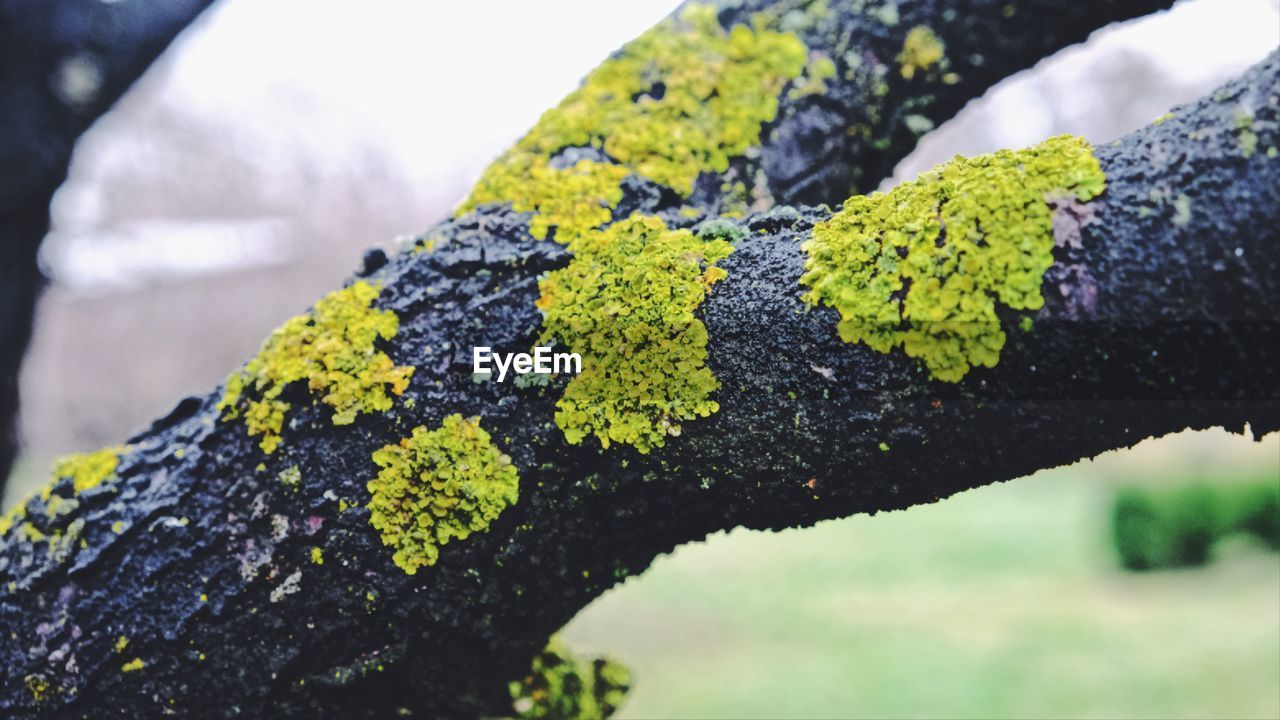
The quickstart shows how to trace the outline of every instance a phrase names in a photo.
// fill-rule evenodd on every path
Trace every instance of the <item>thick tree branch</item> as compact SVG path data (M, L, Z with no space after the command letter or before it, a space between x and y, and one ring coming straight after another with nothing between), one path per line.
M599 593L675 546L728 526L785 527L853 513L901 508L1185 427L1277 428L1275 249L1263 228L1276 227L1278 167L1266 150L1277 144L1277 61L1274 56L1243 80L1168 120L1095 152L1110 183L1101 198L1059 208L1062 241L1031 331L1012 331L996 368L974 370L959 383L936 382L913 358L843 343L835 336L836 314L801 301L802 242L830 210L778 208L741 221L704 219L733 198L696 188L689 198L631 179L617 208L660 216L669 227L698 225L740 240L719 266L728 273L697 311L709 332L707 365L719 381L719 412L689 422L648 454L624 444L570 443L553 420L568 377L540 386L471 378L472 346L525 351L541 334L538 278L571 262L564 246L529 236L530 214L492 203L433 230L416 251L390 259L371 253L359 281L381 288L376 305L398 316L398 332L378 346L396 367L416 367L408 388L386 412L362 413L346 426L300 382L284 383L276 399L290 405L274 452L263 454L264 433L248 434L243 416L227 420L224 391L186 400L105 463L81 461L27 506L0 542L0 617L10 634L0 706L12 713L70 717L157 714L168 709L206 715L383 717L403 709L426 716L510 712L505 681L519 677L550 634ZM518 473L519 499L477 532L439 547L438 561L405 574L370 523L368 483L395 461L373 453L423 427L433 432L452 415L474 416ZM785 93L779 120L765 129L761 153L736 160L726 176L756 162L774 199L813 186L772 180L766 159L790 138L778 130L808 96ZM854 143L853 156L885 161L910 141ZM890 98L915 95L901 70L879 74ZM868 137L892 137L899 122L885 111ZM856 71L828 96L864 87ZM887 46L901 53L910 24L904 22ZM1256 151L1244 157L1242 111ZM319 307L306 329L331 322ZM1163 289L1166 276L1179 279L1177 295ZM828 193L843 170L818 182ZM826 41L806 35L809 51ZM783 154L810 155L809 145Z

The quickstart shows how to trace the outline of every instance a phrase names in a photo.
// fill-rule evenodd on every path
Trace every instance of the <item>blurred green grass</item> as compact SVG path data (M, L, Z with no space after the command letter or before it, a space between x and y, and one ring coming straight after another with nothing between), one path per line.
M577 650L610 654L633 668L636 684L618 718L1098 717L1115 718L1280 717L1280 556L1243 537L1218 545L1207 567L1142 574L1122 571L1109 541L1108 525L1117 478L1086 463L963 494L941 503L902 512L828 522L809 529L770 533L736 530L678 550L585 609L561 635ZM1271 465L1280 484L1279 457Z

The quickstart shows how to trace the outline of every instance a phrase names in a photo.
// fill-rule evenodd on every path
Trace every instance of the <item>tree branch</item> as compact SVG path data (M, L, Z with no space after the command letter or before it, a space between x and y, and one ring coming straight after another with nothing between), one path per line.
M555 197L526 212L492 201L425 234L415 250L390 259L372 252L356 281L282 329L226 388L184 402L129 444L55 467L55 482L12 519L0 543L0 616L11 633L0 705L12 714L78 717L148 714L381 717L403 710L430 716L512 712L506 681L521 677L549 635L591 599L679 544L734 525L775 528L916 504L1186 427L1277 428L1276 253L1265 232L1277 219L1278 65L1274 57L1218 94L1094 154L1108 181L1104 194L1086 201L1056 200L1054 264L1044 276L1044 306L1033 313L1001 311L1008 339L994 368L974 368L957 383L939 381L915 358L840 341L835 311L802 300L803 243L831 210L781 207L742 220L709 216L740 200L738 190L699 190L749 180L787 140L778 130L808 94L788 92L813 75L788 80L777 120L765 124L760 152L700 178L686 197L629 167L606 230L560 225L548 230L569 246L531 238L531 224L553 213ZM663 440L646 451L622 439L606 447L590 431L571 444L557 415L574 379L562 374L543 384L472 378L471 347L525 351L560 314L590 303L557 305L547 283L579 288L581 260L612 263L610 241L629 242L633 211L666 227L626 267L643 267L653 249L676 248L658 282L689 272L708 285L716 279L705 256L725 237L736 243L715 265L726 273L695 305L718 406L705 417L680 420L675 406L653 422ZM901 21L893 51L947 84L927 43L912 53ZM899 68L879 75L889 97L917 95ZM775 199L797 191L768 179L761 183ZM889 158L886 150L859 143L854 154ZM869 137L892 135L898 121L881 121ZM698 334L680 319L681 352Z

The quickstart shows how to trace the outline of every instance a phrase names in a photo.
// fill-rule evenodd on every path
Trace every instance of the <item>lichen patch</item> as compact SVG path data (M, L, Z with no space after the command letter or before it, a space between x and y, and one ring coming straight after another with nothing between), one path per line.
M945 58L945 45L931 28L921 25L910 29L905 37L903 47L897 58L900 66L900 74L905 79L910 80L918 74L923 75L941 64Z
M1040 282L1052 261L1055 241L1051 201L1066 192L1083 204L1104 191L1105 177L1087 142L1076 136L1058 136L1026 150L998 152L972 158L959 157L887 192L850 198L839 213L817 226L803 248L808 255L801 283L809 288L803 297L809 304L830 306L839 311L838 334L847 343L862 343L883 354L899 346L909 356L921 359L935 379L956 383L974 366L995 367L1006 339L996 312L997 303L1016 310L1037 310L1044 304Z
M537 306L544 311L545 342L553 338L583 356L583 371L571 379L557 405L555 420L571 444L593 434L605 448L612 442L631 444L643 453L663 445L666 437L680 433L680 422L715 413L719 406L710 396L720 385L706 364L708 335L704 324L693 313L725 271L714 264L733 251L729 242L711 235L700 237L689 230L668 228L661 218L635 215L574 242L575 259L566 267L549 273L540 283L542 295Z
M555 418L571 444L593 434L605 447L614 442L632 444L644 453L680 431L680 422L712 413L718 408L709 396L719 384L705 365L706 329L691 313L724 272L713 265L730 250L724 241L702 241L686 231L670 231L657 218L614 218L625 178L634 175L666 187L678 197L689 197L700 174L728 172L732 160L759 144L763 126L777 116L779 98L789 83L797 93L824 92L837 67L828 56L812 56L796 34L767 30L764 15L755 16L751 25L722 26L712 5L689 5L677 19L668 19L629 44L596 69L558 107L544 114L532 130L489 168L457 212L463 214L485 204L508 204L516 211L530 214L530 235L566 245L574 256L568 267L543 280L538 306L544 313L544 337L554 337L584 357L584 372L570 381ZM721 190L745 208L746 187L739 181Z
M332 422L336 425L351 424L359 413L381 412L391 409L393 396L404 392L415 369L411 366L396 366L388 355L377 348L378 340L389 340L398 333L399 323L394 311L371 307L380 290L361 280L321 298L310 312L294 317L272 333L259 352L244 368L228 377L218 408L224 420L243 418L250 436L261 436L260 448L269 455L279 446L285 416L291 405L281 397L289 384L305 380L309 389L333 409Z
M531 233L541 240L554 228L556 240L567 244L580 234L608 223L621 196L621 181L632 172L688 196L699 173L727 171L731 159L759 142L761 126L776 116L779 94L787 82L799 77L808 63L806 47L795 35L739 25L722 29L710 5L693 5L676 20L666 20L628 44L589 75L558 107L546 113L529 133L487 170L458 211L459 215L487 203L510 203L516 211L533 213ZM552 157L565 148L593 148L603 158L581 160L566 168L552 167Z
M421 426L414 429L411 436L374 452L372 459L382 470L366 485L372 496L368 505L371 525L380 532L383 544L395 548L394 563L410 575L437 562L441 546L485 530L500 513L518 500L518 474L510 458L498 449L477 418L464 419L459 413L445 418L439 428L430 431Z
M126 449L121 446L113 446L96 451L84 453L76 453L64 456L54 461L52 471L53 479L71 478L75 491L79 493L98 486L105 480L114 475L119 462L120 454Z

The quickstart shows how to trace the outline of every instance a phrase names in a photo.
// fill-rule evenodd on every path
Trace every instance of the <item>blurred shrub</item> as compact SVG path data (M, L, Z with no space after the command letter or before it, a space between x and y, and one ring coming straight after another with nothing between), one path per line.
M1198 482L1171 487L1129 486L1118 491L1112 511L1112 537L1121 562L1128 569L1141 570L1202 565L1210 559L1213 544L1224 537L1244 533L1255 537L1273 549L1280 550L1280 480L1271 476L1247 482L1214 484Z

